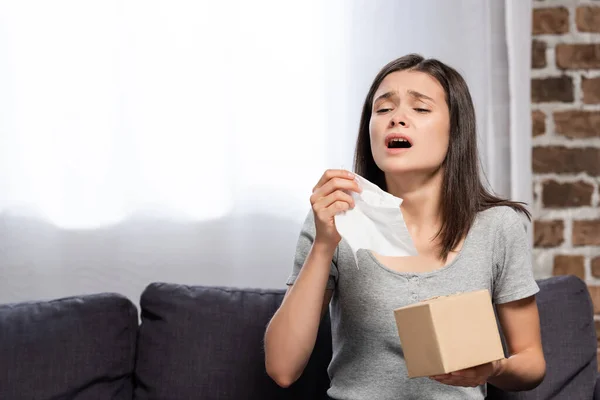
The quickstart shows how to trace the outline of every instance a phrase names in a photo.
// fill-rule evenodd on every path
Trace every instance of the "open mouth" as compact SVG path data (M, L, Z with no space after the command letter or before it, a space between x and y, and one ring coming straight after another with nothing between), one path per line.
M411 143L406 139L402 138L393 138L388 141L387 146L389 149L404 148L408 148L412 147Z

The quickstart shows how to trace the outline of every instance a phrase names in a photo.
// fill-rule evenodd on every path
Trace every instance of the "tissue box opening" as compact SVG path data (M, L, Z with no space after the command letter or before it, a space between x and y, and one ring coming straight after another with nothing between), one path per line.
M404 353L409 378L439 375L471 367L504 358L504 354L490 296L486 289L472 292L440 297L420 302L394 310L399 337Z

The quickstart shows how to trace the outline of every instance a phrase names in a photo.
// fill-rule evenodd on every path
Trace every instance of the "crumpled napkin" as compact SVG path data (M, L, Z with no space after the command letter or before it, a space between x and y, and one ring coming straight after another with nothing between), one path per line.
M414 256L418 254L408 230L400 209L403 200L384 191L374 184L359 175L355 175L355 179L362 189L362 193L350 192L355 202L355 207L339 214L334 217L337 230L350 246L354 255L355 261L358 269L357 250L362 249L371 250L383 256Z

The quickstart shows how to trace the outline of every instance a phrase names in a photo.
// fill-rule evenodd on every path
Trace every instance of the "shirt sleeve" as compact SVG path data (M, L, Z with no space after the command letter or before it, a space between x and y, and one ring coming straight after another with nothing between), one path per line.
M287 280L286 285L293 285L301 270L314 242L316 230L313 213L311 209L304 222L300 232L296 247L292 271ZM333 290L336 286L338 277L337 258L337 251L336 249L330 268L330 272L326 288Z
M533 274L531 245L527 233L524 219L514 209L506 207L504 213L499 213L500 219L497 223L497 228L494 249L495 260L494 265L495 269L494 278L493 299L495 304L501 304L522 299L534 295L540 290Z

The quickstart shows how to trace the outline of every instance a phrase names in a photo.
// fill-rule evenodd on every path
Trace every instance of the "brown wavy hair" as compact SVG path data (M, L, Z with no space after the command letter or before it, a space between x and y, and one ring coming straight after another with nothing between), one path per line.
M450 253L467 234L473 223L477 213L495 206L508 206L526 215L531 221L531 215L522 202L515 202L498 197L486 188L482 182L483 173L481 170L478 155L475 111L468 87L462 76L453 68L435 59L427 59L417 54L409 54L388 63L376 76L370 88L363 106L354 159L354 171L387 191L384 172L376 165L371 151L369 126L372 112L372 105L374 94L386 76L397 71L408 70L426 73L438 81L444 90L450 117L450 137L448 151L443 163L443 180L441 198L441 215L442 225L434 238L440 237L441 245L440 258L445 261Z

